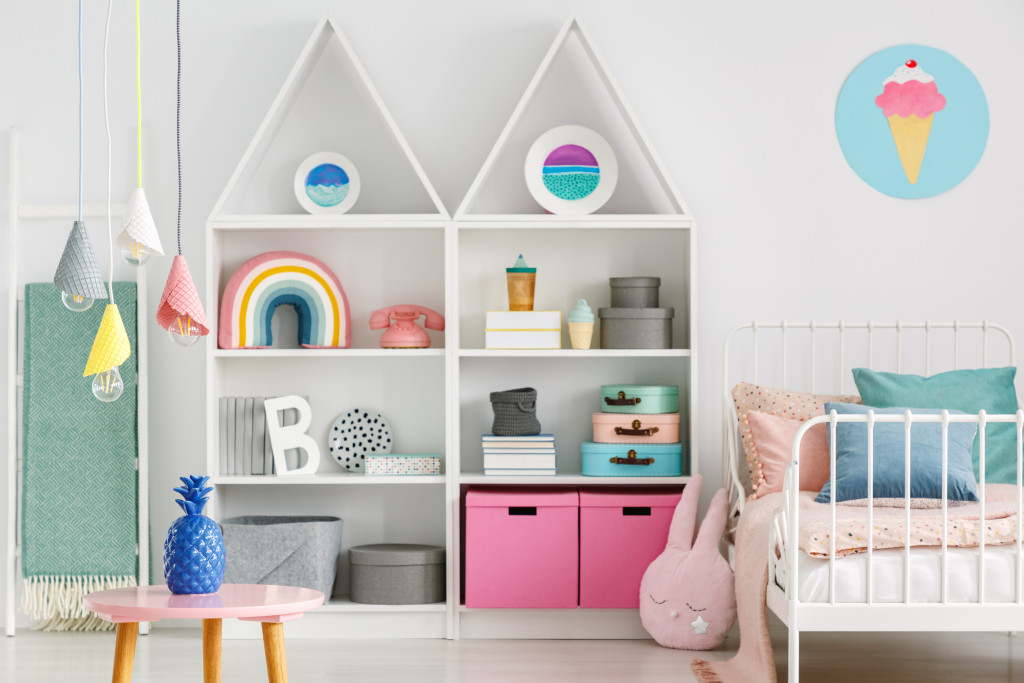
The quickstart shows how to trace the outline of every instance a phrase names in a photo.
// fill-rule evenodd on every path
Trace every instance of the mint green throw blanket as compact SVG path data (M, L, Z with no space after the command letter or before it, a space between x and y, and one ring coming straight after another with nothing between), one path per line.
M36 627L46 630L91 630L109 626L85 609L81 598L90 591L137 584L137 414L136 287L134 282L115 282L114 297L133 348L131 356L120 368L126 391L114 403L102 403L91 394L91 378L81 376L108 300L97 300L88 311L77 313L65 309L58 289L51 283L29 284L25 287L23 421L21 564L25 582L21 609L38 620Z

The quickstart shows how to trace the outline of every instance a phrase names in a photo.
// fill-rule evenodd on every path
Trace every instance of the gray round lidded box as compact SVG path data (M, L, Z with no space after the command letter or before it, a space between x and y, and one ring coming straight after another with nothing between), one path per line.
M598 313L601 322L600 329L600 344L602 349L663 349L672 348L672 320L674 316L674 308L612 308L599 308Z
M376 544L352 547L349 551L351 567L351 600L356 603L389 605L422 604L441 602L445 600L445 549L439 546L412 544Z
M644 276L637 276L633 277L616 277L608 278L611 290L611 308L657 308L659 304L659 289L661 282L660 277Z

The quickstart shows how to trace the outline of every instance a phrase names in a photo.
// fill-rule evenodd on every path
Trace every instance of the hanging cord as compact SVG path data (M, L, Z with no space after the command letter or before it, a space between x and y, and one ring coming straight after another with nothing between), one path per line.
M113 254L113 244L111 218L111 185L112 151L109 117L108 88L108 47L113 0L108 0L108 8L105 28L103 58L103 94L104 116L107 144L107 228L109 261L110 265L109 272L108 291L111 305L114 305L113 280L114 267Z
M79 90L79 180L78 207L78 221L80 224L83 220L83 188L84 166L84 144L83 140L84 118L83 106L84 102L83 87L83 70L82 47L83 38L82 23L83 10L82 9L82 0L79 0L78 27L78 68Z
M177 235L178 255L182 255L181 233L182 213L182 184L181 141L181 28L180 14L181 2L177 0L176 28L177 46L177 77L176 130L177 154L178 188Z
M141 86L141 39L140 16L140 0L136 0L136 79L137 101L137 153L138 175L138 187L141 188L143 183L142 150L142 109Z

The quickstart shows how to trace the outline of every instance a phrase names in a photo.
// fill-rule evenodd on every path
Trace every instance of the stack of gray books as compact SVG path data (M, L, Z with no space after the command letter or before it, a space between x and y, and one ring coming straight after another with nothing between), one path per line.
M264 406L265 397L221 397L219 401L219 471L221 475L238 475L243 476L275 474L270 433L266 426L266 416ZM295 410L287 410L281 417L282 425L294 424L299 420ZM298 453L289 450L286 456L297 460Z

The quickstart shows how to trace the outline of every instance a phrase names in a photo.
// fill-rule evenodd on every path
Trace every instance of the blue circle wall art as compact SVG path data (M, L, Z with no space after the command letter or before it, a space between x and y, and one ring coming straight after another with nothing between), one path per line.
M581 126L567 125L549 130L538 138L528 150L525 166L525 177L528 190L541 207L555 214L589 214L603 206L613 193L618 177L617 160L609 144L595 131Z
M984 92L971 71L952 55L935 48L911 44L887 48L872 55L858 65L845 82L837 100L835 122L837 138L847 162L860 178L882 193L899 198L922 198L934 196L953 188L969 175L982 157L989 133L989 112Z
M299 166L295 174L294 183L295 194L300 204L307 212L315 214L337 214L344 213L352 207L359 195L360 185L358 173L350 160L342 155L332 152L320 152L307 157Z

